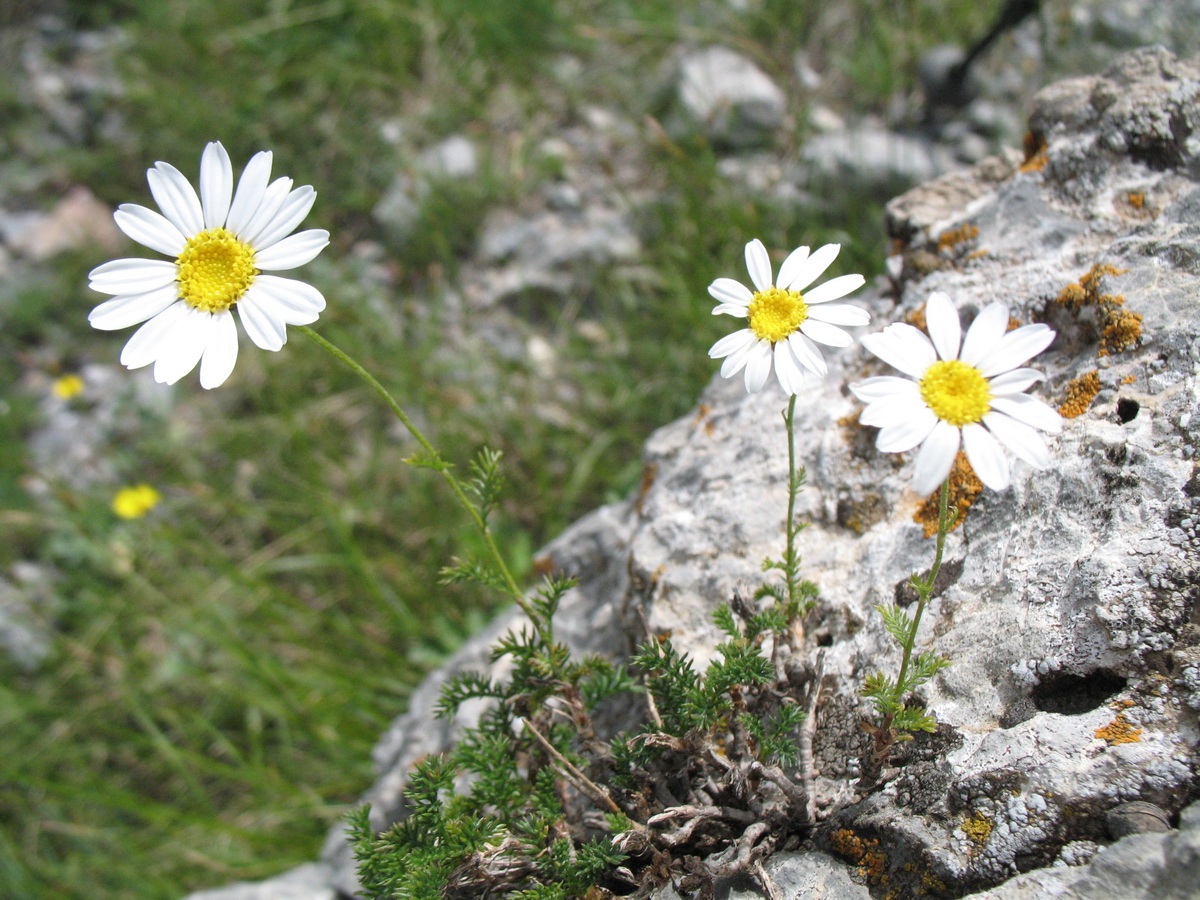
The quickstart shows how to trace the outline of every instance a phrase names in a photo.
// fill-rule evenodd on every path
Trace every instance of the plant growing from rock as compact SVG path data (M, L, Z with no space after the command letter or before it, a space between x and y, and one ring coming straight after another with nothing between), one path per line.
M1044 377L1040 371L1020 366L1051 344L1056 334L1043 323L1011 329L1008 308L995 303L982 310L963 337L957 310L946 293L932 293L926 305L928 336L907 323L892 323L880 333L863 337L863 345L873 354L910 377L878 376L850 385L852 392L867 404L859 419L862 424L881 427L875 446L882 452L904 452L920 445L915 465L913 487L918 493L929 494L940 482L935 560L929 574L909 579L919 598L912 617L893 603L878 607L887 629L903 651L899 671L895 679L878 672L865 679L861 692L875 703L877 721L863 724L873 741L861 764L860 784L867 788L878 781L894 742L911 738L911 732L936 730L936 719L908 700L911 693L950 662L932 651L913 654L921 618L933 592L943 555L946 533L953 527L956 511L947 508L952 467L961 445L982 483L995 491L1007 488L1011 474L1004 448L1036 468L1048 466L1049 453L1037 430L1058 434L1062 427L1059 413L1023 392Z

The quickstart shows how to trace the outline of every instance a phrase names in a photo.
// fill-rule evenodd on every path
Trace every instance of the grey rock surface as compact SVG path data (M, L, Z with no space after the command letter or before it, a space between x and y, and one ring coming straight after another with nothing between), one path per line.
M233 884L221 889L200 891L190 895L190 900L338 900L338 894L328 884L331 874L329 866L321 863L310 863L263 882Z
M741 149L768 144L783 124L787 106L786 96L776 83L750 59L726 47L713 46L684 54L680 62L678 80L678 96L683 111L690 122L716 144Z
M1093 371L1100 390L1051 444L1051 467L1036 473L1018 462L1009 490L980 495L946 545L945 582L927 611L917 643L954 661L920 695L941 728L906 745L881 789L856 794L857 760L864 748L858 724L870 711L857 692L865 675L898 665L898 654L874 606L904 599L903 582L932 562L932 545L913 518L923 500L910 491L912 456L879 454L846 385L885 369L857 347L829 356L829 375L801 399L796 435L810 484L799 498L805 571L822 589L808 631L826 671L815 749L823 822L801 860L772 859L773 881L801 871L785 896L809 896L821 879L848 895L889 892L1008 897L1195 897L1197 807L1184 811L1179 831L1134 834L1113 844L1105 813L1133 800L1153 804L1173 818L1197 793L1197 697L1200 685L1200 347L1200 68L1157 48L1120 57L1104 75L1061 83L1040 94L1030 123L1044 145L1029 160L998 158L916 189L890 205L889 220L900 258L890 288L859 295L878 327L918 313L930 291L946 291L966 315L1000 300L1020 322L1047 321L1059 337L1037 363L1048 379L1033 392L1056 407ZM571 646L622 657L641 636L641 616L704 663L719 641L710 613L736 591L749 594L761 580L760 561L781 552L787 445L778 423L785 399L773 388L748 396L739 382L714 379L692 414L658 431L646 445L643 489L635 499L597 510L544 550L546 564L582 577L558 623ZM516 620L510 613L426 683L376 749L381 778L366 796L379 825L404 815L401 788L415 757L446 746L471 714L446 724L429 715L440 684L453 670L482 666L488 643ZM335 830L326 846L324 883L351 895L355 875L344 837ZM1057 299L1090 271L1109 305L1063 306ZM1108 344L1118 324L1126 341ZM869 862L854 847L875 847Z

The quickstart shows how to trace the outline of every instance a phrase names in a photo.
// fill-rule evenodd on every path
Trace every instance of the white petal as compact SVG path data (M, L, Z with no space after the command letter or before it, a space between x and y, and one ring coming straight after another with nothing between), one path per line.
M808 338L799 332L795 332L786 339L790 349L800 365L822 378L827 372L827 365L818 347Z
M122 204L114 214L114 219L119 228L132 239L154 250L173 257L178 257L186 245L186 239L179 229L161 214L136 204Z
M983 422L996 438L1016 456L1035 468L1040 469L1049 465L1050 457L1044 441L1035 429L1004 414L993 411L984 415Z
M306 325L316 321L321 311L325 310L326 302L320 291L307 283L292 279L263 274L256 278L252 288L260 299L265 297L270 301L272 312L285 323L291 325Z
M1045 379L1043 372L1030 368L1014 369L990 379L988 383L988 389L993 397L1010 395L1022 392L1037 382Z
M226 220L226 227L236 235L240 235L242 229L250 220L258 209L268 184L272 162L272 155L270 151L261 151L253 156L243 171Z
M708 291L713 298L725 303L735 303L747 307L753 296L753 292L736 280L729 278L716 278L709 287Z
M748 332L752 339L748 341L741 347L730 353L725 359L721 366L720 373L722 377L729 378L741 371L758 342L752 333Z
M852 274L834 278L822 284L803 294L804 301L811 306L820 304L843 297L863 286L865 280L862 275Z
M152 260L129 258L110 261L92 270L89 275L91 289L110 294L133 294L152 290L173 283L177 276L177 267L175 263L162 260Z
M881 429L876 441L876 448L882 452L891 453L906 452L922 442L940 422L928 407L924 407L914 415L887 428Z
M117 296L98 305L89 313L89 324L100 330L119 330L145 321L159 314L178 299L178 292L175 285L171 284L148 292Z
M996 303L988 306L978 314L968 329L959 357L963 362L978 368L980 361L996 347L1007 331L1009 317L1006 305Z
M263 248L255 239L272 223L289 195L293 182L291 178L281 177L270 184L264 194L263 198L254 214L238 233L238 238L257 250Z
M888 399L869 403L860 415L859 421L861 425L876 427L891 431L908 419L923 418L928 408L917 392L916 394L898 395Z
M210 335L200 364L200 385L206 389L212 389L220 386L230 375L235 365L238 353L238 338L236 326L233 316L229 311L215 314Z
M1039 400L1024 394L1018 394L1010 396L993 397L990 404L991 408L1033 427L1052 434L1060 434L1062 427L1062 420L1058 412Z
M811 254L797 270L787 289L791 290L802 291L820 277L837 256L840 251L840 244L828 244L819 248ZM818 300L808 302L822 302Z
M914 468L913 483L913 490L921 495L926 496L938 489L949 473L958 451L960 438L959 430L945 422L939 421L925 439L917 456Z
M836 325L853 326L861 326L869 324L870 316L868 312L857 307L847 304L825 304L827 305L811 306L808 311L808 316L816 320Z
M156 381L167 384L174 384L194 369L201 359L213 330L213 314L189 307L187 315L164 336L154 367L153 374Z
M293 231L310 212L316 197L316 192L310 185L303 185L290 193L272 221L255 237L249 241L256 250L263 250L273 245Z
M805 245L792 251L786 259L780 268L778 278L778 287L784 290L792 290L791 285L801 271L809 256L810 248Z
M205 228L209 229L224 226L229 212L233 187L232 165L228 154L219 142L210 142L205 148L201 159L199 180L201 205L203 209Z
M749 315L748 307L744 305L735 303L721 303L712 309L712 315L725 314L741 318L747 318Z
M311 229L294 234L255 255L255 264L260 270L269 271L292 269L305 264L315 258L329 242L329 232L321 229Z
M1002 490L1008 487L1010 480L1010 466L1001 446L997 441L981 424L968 424L963 427L963 442L965 451L973 469L984 485L994 490Z
M147 171L147 177L152 194L160 209L168 220L186 236L194 236L204 229L204 220L199 198L191 184L180 171L166 162L158 161L155 166Z
M853 343L853 338L846 332L837 326L810 318L801 323L800 330L806 336L819 343L834 347L846 347Z
M928 368L937 360L935 349L927 337L920 331L914 327L905 323L894 323L879 333L862 337L861 343L868 351L895 368L916 379L920 379Z
M803 388L803 375L785 341L779 341L774 345L773 362L775 372L781 387L785 393L790 395L800 393Z
M1055 332L1046 325L1039 323L1022 327L1006 334L990 353L985 354L977 365L981 373L988 378L1008 371L1025 362L1045 349L1055 339Z
M135 369L150 364L156 360L160 351L164 337L186 316L191 307L183 300L178 300L171 306L142 325L132 336L123 349L119 361L128 368Z
M962 333L958 313L949 296L941 292L934 292L929 297L926 304L926 315L927 329L939 357L944 360L954 360L958 358Z
M261 292L255 290L256 284L250 288L237 305L238 313L244 329L255 345L266 350L279 351L287 341L286 325L279 316L275 315L275 310L270 299L265 299Z
M919 397L919 386L914 382L908 379L895 376L874 376L859 382L852 383L848 386L856 398L865 403L870 403L881 400L885 401L895 398L913 396Z
M745 246L745 259L751 280L757 291L765 291L772 287L772 275L770 259L767 250L760 240L754 239Z
M718 340L709 351L710 358L721 358L737 352L753 344L757 339L754 333L749 329L741 329Z
M750 393L756 393L762 389L771 373L773 357L770 343L765 340L759 340L754 346L748 356L746 365L745 378L746 389Z

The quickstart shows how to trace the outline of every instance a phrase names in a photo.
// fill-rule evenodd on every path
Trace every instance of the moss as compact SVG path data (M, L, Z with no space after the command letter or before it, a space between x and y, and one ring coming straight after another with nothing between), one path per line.
M983 491L984 486L973 470L965 453L961 449L956 456L950 475L950 485L948 503L957 509L958 513L950 530L956 530L965 520L967 511ZM937 533L939 509L939 497L937 491L925 500L914 514L913 521L923 526L924 534L927 539Z
M1097 370L1092 370L1068 382L1066 397L1058 409L1061 416L1065 418L1075 418L1081 416L1090 406L1101 387Z

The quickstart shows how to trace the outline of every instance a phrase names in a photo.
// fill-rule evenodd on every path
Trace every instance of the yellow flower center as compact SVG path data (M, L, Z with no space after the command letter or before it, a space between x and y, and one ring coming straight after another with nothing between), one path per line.
M187 241L187 246L177 259L180 297L193 307L211 313L223 312L235 304L245 293L257 274L254 250L222 226L201 232Z
M938 418L956 427L979 422L990 409L991 395L987 381L977 368L957 360L937 361L928 368L919 383L922 398Z
M808 316L808 307L799 291L786 291L773 286L767 290L755 293L748 307L749 313L749 325L757 337L775 343L786 338L796 331Z

